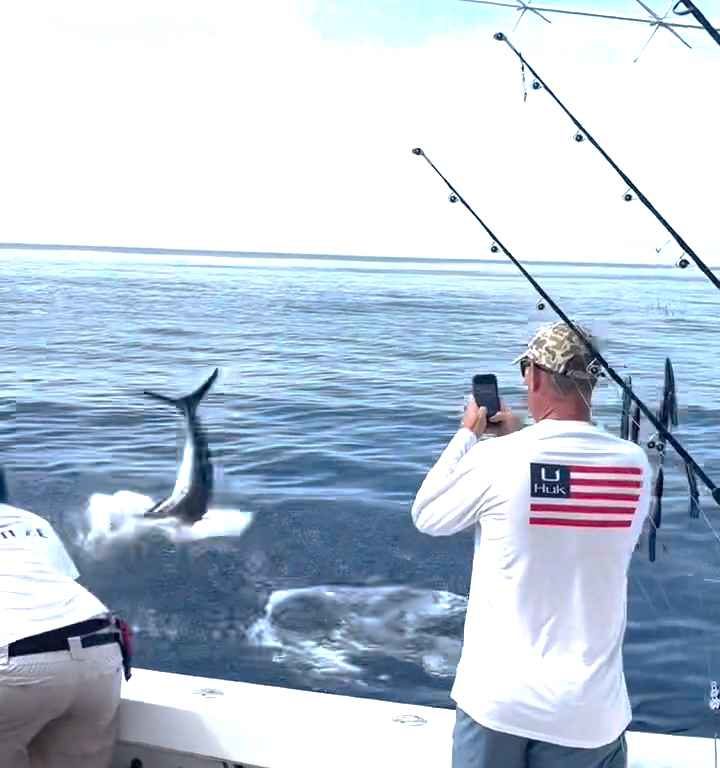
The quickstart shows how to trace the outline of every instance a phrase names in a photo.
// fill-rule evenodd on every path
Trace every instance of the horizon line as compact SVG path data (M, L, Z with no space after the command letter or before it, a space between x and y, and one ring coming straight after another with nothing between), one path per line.
M394 256L365 256L346 254L332 254L294 253L267 251L248 251L224 249L202 249L126 246L74 244L57 244L0 242L0 250L36 250L90 252L127 254L201 256L212 256L229 258L257 257L294 259L337 260L383 262L404 262L461 264L484 263L501 264L510 263L505 259L469 258L449 258L420 256L416 257ZM672 265L631 262L611 262L564 260L539 260L527 259L525 263L548 265L564 264L578 266L674 269ZM720 269L720 265L711 265L710 269Z

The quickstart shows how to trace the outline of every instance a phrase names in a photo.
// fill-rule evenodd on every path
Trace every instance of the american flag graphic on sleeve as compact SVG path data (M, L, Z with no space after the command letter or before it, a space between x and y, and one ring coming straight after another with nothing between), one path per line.
M529 525L539 526L608 529L629 528L637 508L643 481L642 468L611 466L582 466L539 463L530 463L531 484Z

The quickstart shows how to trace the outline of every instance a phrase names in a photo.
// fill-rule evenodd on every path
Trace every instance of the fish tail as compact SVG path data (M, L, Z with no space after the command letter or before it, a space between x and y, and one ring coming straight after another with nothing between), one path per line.
M175 399L171 398L149 390L144 390L143 394L149 397L165 403L173 405L177 407L179 401Z
M143 393L147 396L165 403L172 405L182 412L193 416L199 404L210 389L214 383L220 370L216 368L211 375L200 387L190 394L181 398L172 398L146 389Z

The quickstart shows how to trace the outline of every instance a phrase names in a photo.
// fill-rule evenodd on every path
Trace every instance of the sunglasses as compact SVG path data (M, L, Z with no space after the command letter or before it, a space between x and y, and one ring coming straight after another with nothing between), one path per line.
M546 372L551 373L555 372L527 358L520 359L520 368L522 377L524 380L526 373L527 369L531 363L536 367Z
M605 374L596 363L593 368L598 369L594 371L591 369L588 370L589 375L574 371L563 375L576 379L593 379L597 380L600 376L604 378ZM524 381L527 369L531 363L537 368L546 372L557 375L557 372L539 364L538 363L527 358L523 358L520 362L520 371Z

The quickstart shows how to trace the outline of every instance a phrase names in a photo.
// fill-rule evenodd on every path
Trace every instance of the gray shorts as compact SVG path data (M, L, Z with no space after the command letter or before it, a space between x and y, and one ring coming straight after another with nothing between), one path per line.
M624 734L610 744L592 749L566 747L494 731L479 724L463 711L457 707L453 739L452 768L627 768L627 748Z

